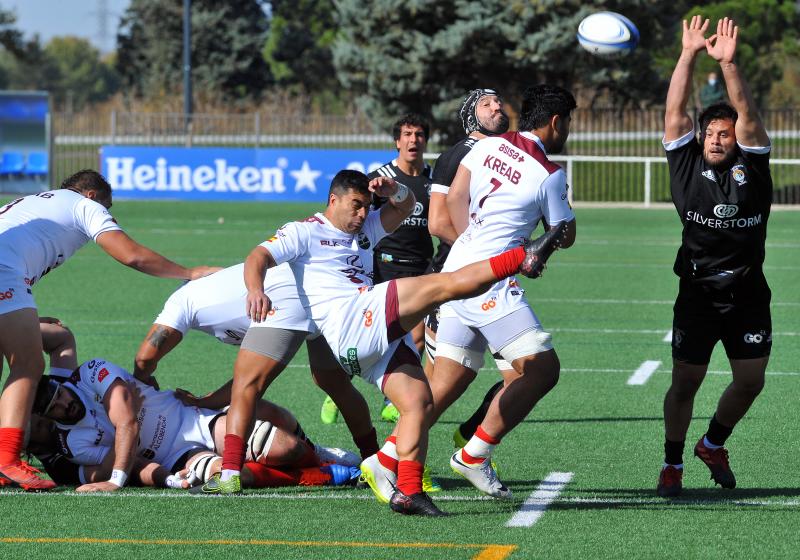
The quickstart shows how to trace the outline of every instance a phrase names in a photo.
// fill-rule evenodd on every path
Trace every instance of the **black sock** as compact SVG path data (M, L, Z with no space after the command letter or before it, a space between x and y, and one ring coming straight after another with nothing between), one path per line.
M488 390L480 406L473 414L470 418L459 426L460 433L464 439L469 440L474 434L478 427L484 419L490 404L496 394L503 386L503 381L499 381Z
M678 465L683 463L683 453L685 445L685 440L679 441L671 441L665 438L664 448L665 456L664 463L672 465Z
M705 436L711 444L723 447L727 439L731 434L733 430L733 427L728 427L721 424L718 421L715 414L710 421L708 430Z
M315 447L313 443L307 436L298 421L297 426L293 434L299 439L304 442L308 445L313 449Z

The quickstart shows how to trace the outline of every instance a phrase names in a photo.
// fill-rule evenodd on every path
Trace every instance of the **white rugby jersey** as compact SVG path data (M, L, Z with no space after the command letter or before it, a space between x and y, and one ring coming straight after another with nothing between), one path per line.
M71 190L63 189L39 193L15 200L0 208L0 265L15 270L24 275L26 284L32 285L42 276L65 261L89 240L96 240L101 233L121 229L105 207Z
M310 318L314 321L324 321L330 310L337 310L337 304L331 302L343 297L352 297L359 288L373 285L373 249L377 242L387 234L382 225L379 211L370 211L360 232L355 234L345 233L334 226L321 212L301 222L292 222L279 229L274 237L261 244L267 249L278 264L288 262L294 274L300 300L309 311ZM265 276L268 280L274 270L270 269Z
M442 270L451 271L498 254L509 248L516 246L531 235L540 220L544 219L550 225L572 220L574 216L567 199L566 175L561 167L549 161L540 140L529 132L511 132L480 140L460 162L471 172L469 216L469 225L454 244Z
M171 295L161 312L154 322L171 327L184 334L191 328L208 334L227 344L239 345L252 321L246 314L246 299L247 291L244 281L244 264L240 263L199 279L185 283ZM270 269L264 283L264 289L273 305L264 325L285 329L312 332L312 324L299 299L294 276L288 264Z
M143 402L137 418L140 429L137 456L160 463L173 455L173 444L181 432L182 425L192 423L197 413L197 408L184 406L174 395L173 391L159 391L138 381L120 366L100 359L94 359L83 363L64 384L75 391L86 408L86 415L76 424L56 424L61 453L72 462L83 465L100 464L108 451L114 448L115 430L104 408L102 400L113 382L118 379L135 384L142 394Z

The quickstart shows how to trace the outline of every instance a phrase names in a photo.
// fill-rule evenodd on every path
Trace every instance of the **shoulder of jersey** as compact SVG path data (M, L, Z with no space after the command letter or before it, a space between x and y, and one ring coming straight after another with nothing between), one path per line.
M369 177L375 177L382 176L391 178L395 178L397 175L397 170L393 163L394 162L389 162L370 173Z
M536 141L530 139L515 131L516 132L508 132L492 138L496 138L504 140L531 157L536 161L550 174L562 169L561 166L549 160L548 156L542 149Z

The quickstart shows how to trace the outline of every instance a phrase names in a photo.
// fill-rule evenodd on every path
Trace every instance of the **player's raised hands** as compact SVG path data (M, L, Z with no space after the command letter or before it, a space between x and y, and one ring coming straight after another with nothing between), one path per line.
M733 19L726 17L718 21L717 28L717 32L705 41L706 49L709 55L721 64L732 62L734 58L736 50L738 32L738 28Z
M399 184L393 179L388 177L381 176L371 179L368 186L369 190L379 197L384 198L388 198L395 194Z
M683 27L682 46L684 50L688 50L695 53L707 47L705 33L708 29L709 25L709 20L699 15L694 15L689 23L683 19Z

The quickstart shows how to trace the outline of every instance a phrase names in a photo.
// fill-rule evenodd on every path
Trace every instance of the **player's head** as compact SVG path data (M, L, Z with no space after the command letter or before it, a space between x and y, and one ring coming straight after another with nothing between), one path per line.
M476 132L486 136L501 134L507 131L509 126L509 119L503 108L503 101L494 89L474 89L467 94L462 103L459 113L464 130L468 135Z
M571 118L571 113L577 106L574 96L567 90L558 86L546 84L540 84L528 88L524 90L519 122L519 130L534 132L542 141L547 151L555 154L561 152L569 134Z
M369 179L365 174L355 170L342 170L337 173L332 182L329 191L328 206L324 215L338 228L348 233L356 233L360 231L367 216L371 204L372 194L369 188Z
M105 207L110 208L112 204L112 190L110 185L102 175L94 170L85 169L75 173L63 181L60 188L72 190L81 194L86 197L96 201Z
M409 113L400 118L394 123L393 130L393 137L395 141L399 159L408 163L416 163L421 164L423 160L423 155L426 148L430 131L430 127L427 121L420 115L413 113Z
M698 118L703 148L703 157L706 163L712 167L725 169L736 159L737 149L735 126L738 116L736 110L727 103L715 103L702 111Z
M69 387L45 375L41 379L38 385L32 412L54 421L66 424L74 424L83 418L86 413L85 407L76 393Z
M28 440L26 446L26 451L35 455L46 455L58 449L58 441L54 422L37 414L31 414L30 423L28 432Z

